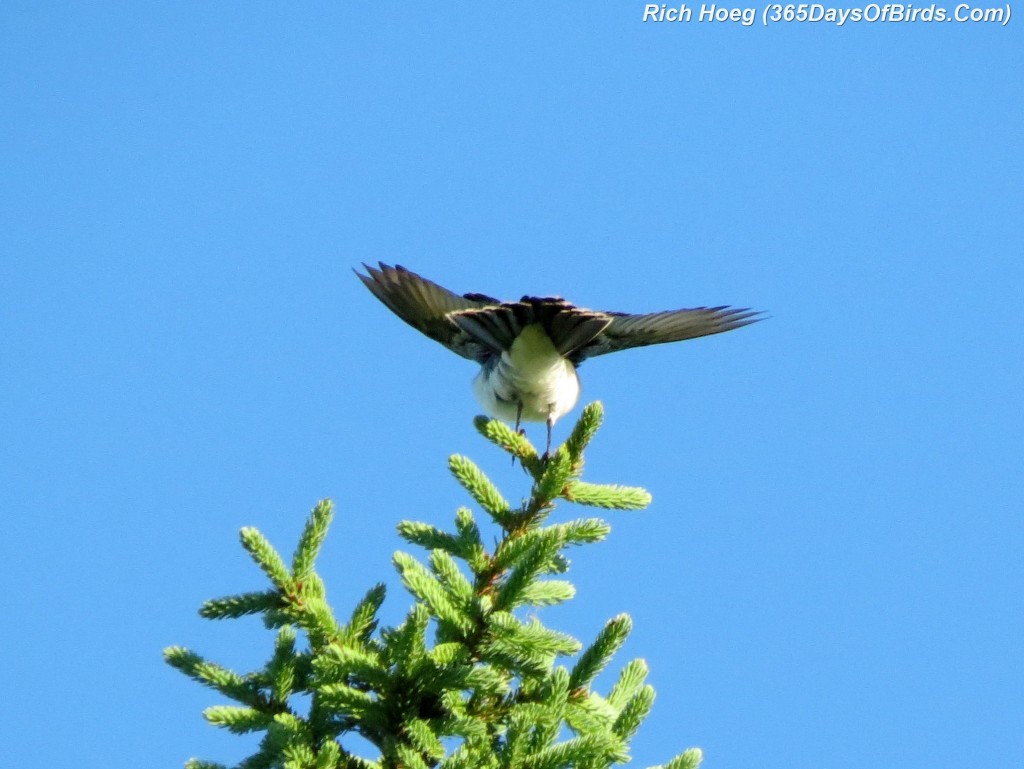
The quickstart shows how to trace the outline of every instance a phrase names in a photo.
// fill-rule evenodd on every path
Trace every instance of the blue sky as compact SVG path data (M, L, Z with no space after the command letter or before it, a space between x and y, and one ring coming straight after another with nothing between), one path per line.
M1024 604L1022 284L1024 280L1024 48L1020 24L642 24L643 3L166 4L6 2L0 10L0 229L0 483L5 757L11 766L179 766L190 756L237 762L252 744L204 725L199 710L220 700L163 665L162 647L181 643L241 669L264 660L271 638L257 621L213 624L195 615L204 598L263 587L237 543L237 529L254 524L290 553L309 507L330 495L339 512L320 565L339 613L381 578L392 586L384 616L395 621L410 603L389 566L401 517L447 523L466 498L444 469L449 453L472 455L514 499L526 492L523 475L473 432L472 367L393 318L351 274L360 261L398 262L459 292L560 294L583 306L636 312L724 303L768 310L771 320L730 334L587 361L582 400L602 399L608 420L588 456L588 480L645 485L655 497L647 512L612 515L613 537L574 558L577 600L542 614L547 624L589 639L610 615L629 611L637 626L618 663L644 656L659 700L634 743L634 767L655 764L694 744L705 749L707 769L1001 766L1024 765Z

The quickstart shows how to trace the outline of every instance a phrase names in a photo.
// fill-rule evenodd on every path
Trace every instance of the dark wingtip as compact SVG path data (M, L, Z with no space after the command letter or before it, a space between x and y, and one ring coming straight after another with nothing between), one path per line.
M749 308L728 308L726 312L722 314L723 319L729 330L736 329L769 319L766 311L752 310Z
M373 292L377 294L379 287L382 283L389 268L383 262L378 262L380 269L373 267L366 263L361 263L367 274L362 274L356 268L352 268L354 272L367 287Z

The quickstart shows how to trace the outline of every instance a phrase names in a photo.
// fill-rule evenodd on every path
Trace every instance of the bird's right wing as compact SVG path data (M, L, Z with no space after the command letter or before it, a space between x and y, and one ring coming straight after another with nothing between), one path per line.
M501 303L480 293L460 296L400 266L391 267L380 262L379 269L363 264L368 274L355 273L377 298L403 320L424 334L464 357L482 362L491 354L486 348L452 321L452 315Z
M570 358L576 365L587 358L635 347L685 340L732 330L758 321L760 313L746 308L704 307L646 314L606 313L613 318L605 330L590 343L576 351Z

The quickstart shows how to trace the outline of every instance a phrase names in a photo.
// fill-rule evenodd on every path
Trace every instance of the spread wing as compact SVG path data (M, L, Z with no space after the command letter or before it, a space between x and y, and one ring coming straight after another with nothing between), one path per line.
M451 321L453 316L462 312L500 305L499 301L481 294L458 295L400 266L393 267L380 263L379 269L363 264L368 274L355 273L373 294L399 317L413 327L461 356L481 362L491 355L486 346Z
M577 365L588 358L634 347L678 341L724 332L757 322L761 313L744 308L707 307L643 314L593 311L577 307L557 297L524 297L518 302L504 302L482 294L458 295L400 266L393 267L380 263L378 268L363 265L368 274L355 273L377 298L403 320L427 336L462 356L482 363L508 349L525 326L539 322L559 352Z
M744 308L721 307L704 307L646 314L607 313L612 319L604 331L589 343L569 356L574 364L578 364L587 358L636 347L685 340L732 330L761 320L759 312Z

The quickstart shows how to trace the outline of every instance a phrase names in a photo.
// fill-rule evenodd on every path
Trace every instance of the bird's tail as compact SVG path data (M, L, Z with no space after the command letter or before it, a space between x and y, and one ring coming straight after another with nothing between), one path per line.
M528 325L538 324L550 338L557 351L564 356L594 340L609 324L613 318L603 313L576 307L558 297L523 297L522 301L454 313L450 317L463 331L497 354L510 349L513 342Z

